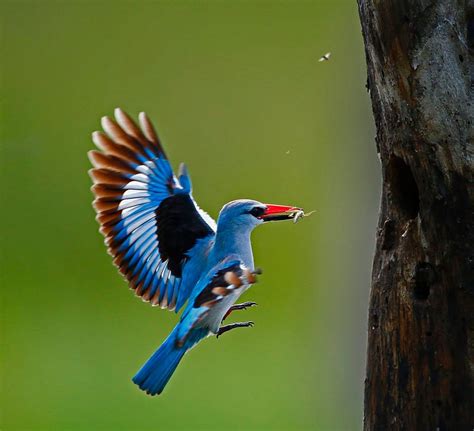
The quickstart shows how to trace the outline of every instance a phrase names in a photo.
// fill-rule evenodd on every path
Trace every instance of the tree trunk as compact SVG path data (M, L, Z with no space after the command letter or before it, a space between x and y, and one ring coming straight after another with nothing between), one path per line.
M376 143L382 166L383 186L369 309L367 372L365 385L364 430L474 430L474 346L473 213L474 189L473 185L474 57L474 0L358 0L368 68L367 86L371 96L377 132Z

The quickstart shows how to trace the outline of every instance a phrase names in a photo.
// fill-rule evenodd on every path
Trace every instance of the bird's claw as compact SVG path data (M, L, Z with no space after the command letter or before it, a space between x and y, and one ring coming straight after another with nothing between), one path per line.
M224 316L222 320L223 322L233 311L240 310L245 310L248 308L259 305L255 302L248 301L240 304L236 304L230 307L226 314Z
M232 311L237 310L244 310L251 307L259 305L255 302L251 301L248 301L240 304L236 304L231 307Z
M220 327L216 335L216 339L224 333L236 328L247 327L251 327L255 326L253 321L248 321L246 322L239 322L223 326Z

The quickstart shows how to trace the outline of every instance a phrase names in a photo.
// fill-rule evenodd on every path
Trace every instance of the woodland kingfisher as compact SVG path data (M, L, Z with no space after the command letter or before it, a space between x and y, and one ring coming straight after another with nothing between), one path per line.
M133 382L149 394L154 395L161 393L185 353L208 335L219 336L232 329L253 326L252 321L222 325L223 320L232 312L256 305L254 302L234 303L256 280L250 234L255 227L265 222L280 220L297 220L304 214L300 207L265 204L254 200L242 199L227 203L220 212L217 223L197 205L192 195L191 179L184 164L180 164L179 175L175 176L154 127L145 113L140 113L138 125L121 108L114 111L115 120L103 116L101 123L104 132L95 131L91 137L98 149L88 152L93 168L89 172L94 184L92 190L95 196L94 205L101 232L115 265L137 295L154 306L178 311L186 304L178 324L158 349L148 360L133 378Z

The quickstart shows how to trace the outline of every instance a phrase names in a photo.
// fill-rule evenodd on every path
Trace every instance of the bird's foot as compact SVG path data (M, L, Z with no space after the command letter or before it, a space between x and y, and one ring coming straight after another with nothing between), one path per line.
M251 307L259 305L255 302L249 301L246 302L242 303L231 306L230 311L239 310L244 310Z
M236 328L247 327L253 327L255 322L249 321L245 322L239 322L227 325L221 326L218 331L216 335L217 338L224 333Z
M251 307L259 305L257 303L249 301L239 304L236 304L230 307L229 309L224 316L222 320L223 322L233 311L240 310L244 310Z

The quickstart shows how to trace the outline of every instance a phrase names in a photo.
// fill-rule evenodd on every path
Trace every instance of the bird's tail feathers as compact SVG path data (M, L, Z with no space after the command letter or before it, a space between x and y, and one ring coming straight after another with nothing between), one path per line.
M176 327L169 336L148 360L133 378L133 382L139 386L143 390L152 395L160 394L163 390L187 350L187 347L179 346L175 343L176 337Z

